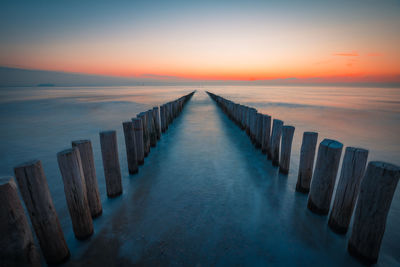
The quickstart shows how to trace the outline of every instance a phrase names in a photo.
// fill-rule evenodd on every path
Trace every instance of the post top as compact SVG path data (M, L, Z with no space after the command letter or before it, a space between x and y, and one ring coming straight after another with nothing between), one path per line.
M336 149L341 149L343 146L343 144L335 140L329 139L324 139L321 143L321 145Z
M101 130L100 135L109 135L116 134L116 131L114 130L108 130L104 131L102 131Z
M78 140L72 141L72 144L73 146L76 145L88 143L90 143L90 140L86 139L80 139L82 140Z
M316 132L307 131L303 133L305 134L303 135L307 135L314 136L314 135L318 136L318 133Z
M346 147L346 151L352 151L360 153L367 153L370 152L366 149L355 147Z
M61 151L57 153L57 156L65 155L70 154L76 149L78 148L74 147L73 148L69 148Z
M284 125L283 128L290 129L290 130L294 130L296 128L294 126L288 125Z
M390 163L379 161L372 161L367 165L371 165L377 168L378 168L393 172L398 172L400 175L400 167L396 165Z
M36 159L28 161L27 161L20 164L14 167L16 168L13 169L22 168L28 167L38 164L40 164L40 160Z
M11 183L9 182L15 183L14 180L15 179L11 176L2 176L4 177L0 177L0 186L5 185Z

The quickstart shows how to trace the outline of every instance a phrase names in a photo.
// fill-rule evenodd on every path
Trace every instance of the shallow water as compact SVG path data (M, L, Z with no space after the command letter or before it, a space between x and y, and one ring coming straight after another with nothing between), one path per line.
M0 133L0 175L12 175L12 166L35 157L42 160L50 188L72 255L69 265L94 263L145 264L221 264L263 265L270 263L281 265L353 265L358 263L346 253L346 236L339 236L328 230L326 217L313 215L306 208L307 197L294 191L296 180L302 131L318 130L320 140L326 137L337 139L346 145L359 146L370 149L370 159L384 160L398 164L400 159L399 137L399 89L338 88L262 87L220 87L198 88L176 87L114 88L0 88L0 123L4 128ZM103 216L95 220L95 235L85 242L75 240L66 206L61 178L56 161L56 153L69 146L71 140L86 138L92 139L100 190L104 211ZM254 149L248 139L215 105L202 89L254 107L296 127L289 176L280 175L258 150ZM121 122L129 119L139 112L187 93L193 89L199 89L182 114L173 124L146 160L138 175L128 176ZM124 195L115 199L107 199L101 160L98 132L107 129L117 129L120 160L123 175ZM400 263L399 251L400 195L397 189L390 211L378 265L395 265Z

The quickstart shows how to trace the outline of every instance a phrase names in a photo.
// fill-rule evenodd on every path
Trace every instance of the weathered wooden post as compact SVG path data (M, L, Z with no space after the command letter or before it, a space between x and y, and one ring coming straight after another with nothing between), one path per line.
M158 141L161 137L161 128L160 115L160 111L159 107L154 107L153 110L153 117L154 117L156 133L157 139Z
M249 137L250 136L251 120L251 108L246 106L247 111L246 112L246 133Z
M271 122L271 117L268 115L263 115L263 122L262 141L262 153L265 154L266 154L269 149L270 144L270 140Z
M100 194L98 188L98 184L96 174L92 145L90 140L78 140L72 142L72 147L77 147L79 150L85 182L86 186L87 196L89 206L92 218L96 218L102 214L102 207Z
M313 212L319 214L324 215L328 214L333 190L335 185L335 182L339 165L341 154L343 146L340 142L333 140L328 139L324 139L319 146L316 165L311 184L307 207Z
M358 197L351 236L348 243L348 250L350 254L368 263L376 263L378 258L382 239L384 234L388 212L391 204L394 193L400 177L400 167L387 163L374 161L369 163L364 177L361 183L360 192Z
M262 145L262 141L263 125L263 114L259 113L257 113L256 116L256 139L256 148L260 149Z
M368 150L362 149L361 148L347 147L345 153L342 165L341 173L336 192L333 206L330 215L328 223L331 229L337 233L343 234L346 233L349 225L359 190L359 185L364 174L368 156Z
M138 169L137 150L136 140L135 135L133 122L131 121L126 121L128 122L123 122L123 126L125 141L126 150L128 166L128 170L130 174L133 174L138 173Z
M1 233L0 246L0 266L41 266L40 255L35 245L32 233L17 192L17 187L14 181L13 177L0 177L0 229Z
M150 145L151 147L155 147L157 142L157 137L155 129L155 124L153 118L153 111L151 110L149 110L145 113L147 113L148 129L150 136Z
M65 261L70 255L58 218L49 190L45 175L40 161L38 160L24 163L14 168L15 176L23 199L40 245L41 249L48 264L56 264Z
M253 108L251 110L251 119L250 136L251 140L253 144L255 143L257 122L257 110Z
M120 167L118 153L118 148L117 144L116 131L104 131L100 133L100 139L102 155L103 165L106 184L107 193L108 197L114 197L122 194L122 185Z
M170 107L169 103L164 104L165 106L165 129L167 130L169 126L170 122Z
M299 169L298 178L296 186L296 191L303 193L308 193L309 191L313 170L315 154L316 146L318 137L318 133L314 132L304 132L302 142L300 157Z
M84 176L78 147L72 147L74 148L63 150L57 154L57 158L58 162L64 185L64 190L69 211L72 222L74 233L77 239L82 240L87 238L93 234L93 226L92 219L86 193L87 193Z
M292 143L295 127L286 125L282 127L282 141L281 148L282 146L280 161L279 166L280 166L279 170L281 173L288 174L290 166L290 160Z
M138 165L143 165L144 163L144 153L143 134L143 126L142 122L140 118L135 118L137 119L132 119L133 125L134 123L135 140L137 156Z
M137 115L137 118L140 118L142 122L143 133L144 151L144 156L147 157L150 151L150 139L148 131L147 120L147 114L144 112L142 112Z
M164 133L166 129L165 124L165 107L166 106L162 105L160 107L160 113L161 129L162 133Z
M281 132L282 134L283 121L274 118L273 122L273 126L272 131L270 145L271 143L270 150L268 155L268 159L272 159L272 165L277 166L279 165L279 159Z

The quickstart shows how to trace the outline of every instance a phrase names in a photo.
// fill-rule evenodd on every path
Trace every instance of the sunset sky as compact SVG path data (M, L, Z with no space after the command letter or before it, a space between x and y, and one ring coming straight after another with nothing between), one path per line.
M275 1L200 1L121 1L117 4L113 1L1 1L0 16L0 66L115 76L166 79L180 78L196 80L260 80L293 78L304 79L317 78L328 82L343 81L355 81L400 82L400 1L283 1L279 3Z

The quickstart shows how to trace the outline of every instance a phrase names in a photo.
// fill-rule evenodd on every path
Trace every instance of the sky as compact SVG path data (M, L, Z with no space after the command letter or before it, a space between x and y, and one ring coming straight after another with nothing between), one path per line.
M68 72L122 77L168 80L172 79L254 81L261 80L290 79L325 82L400 82L400 1L278 1L179 1L36 1L2 0L0 5L0 66L26 69Z

